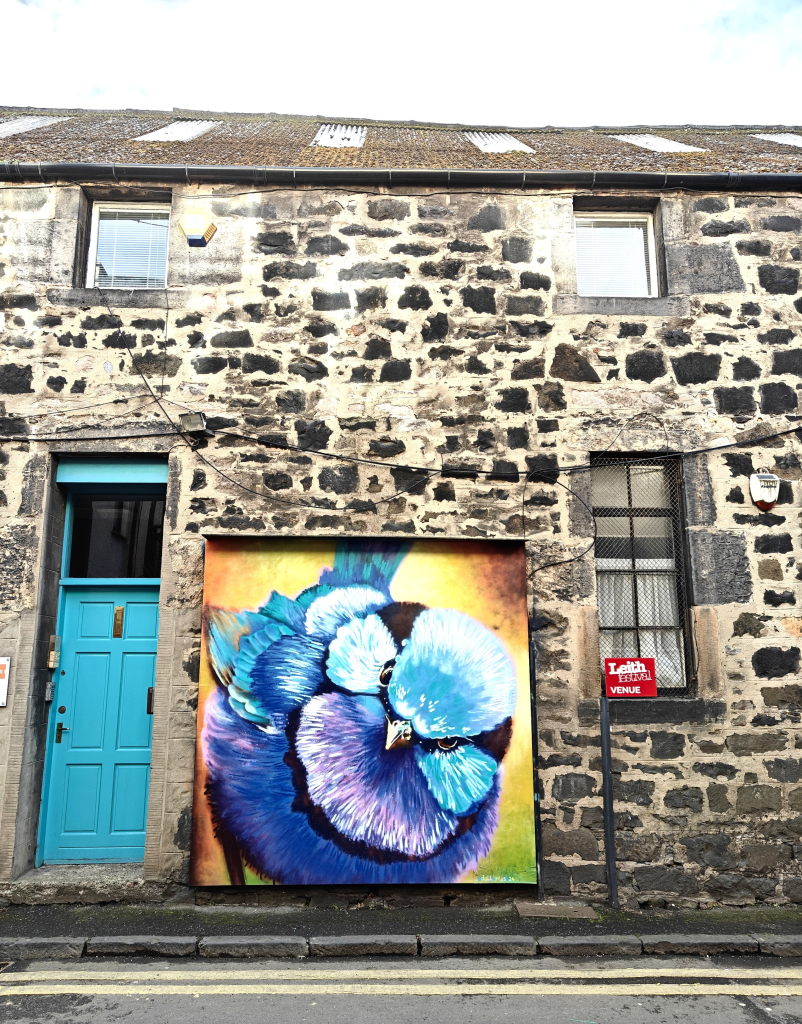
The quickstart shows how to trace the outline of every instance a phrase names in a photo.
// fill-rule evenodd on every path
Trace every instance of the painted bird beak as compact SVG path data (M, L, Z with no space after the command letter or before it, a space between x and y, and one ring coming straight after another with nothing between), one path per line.
M412 727L410 722L405 720L400 720L392 721L386 718L387 730L385 748L387 750L410 746L412 741Z

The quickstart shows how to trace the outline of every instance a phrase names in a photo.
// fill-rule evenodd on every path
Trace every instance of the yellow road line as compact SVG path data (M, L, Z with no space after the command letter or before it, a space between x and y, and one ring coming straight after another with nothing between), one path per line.
M135 983L138 973L145 981L223 981L232 982L236 979L251 981L338 981L342 980L387 981L437 979L487 980L500 982L544 978L548 981L579 978L584 979L693 978L777 981L802 981L802 967L745 968L710 965L678 968L661 966L625 968L612 964L608 967L566 969L562 964L556 972L552 964L541 968L507 969L401 968L397 969L375 968L348 968L336 969L301 966L290 969L240 969L233 962L230 967L220 968L148 971L146 967L132 967L125 971L60 970L29 972L3 973L0 977L4 985L64 981L71 983L89 981Z
M236 984L194 985L190 984L138 985L120 985L73 983L33 984L22 989L17 986L0 986L0 996L48 996L63 995L104 996L163 996L172 995L195 996L247 995L270 996L322 995L401 996L464 996L468 995L519 996L547 995L552 996L685 996L692 995L784 997L802 996L802 985L741 985L730 983L702 984L646 984L637 986L616 984L600 985L583 985L540 983L484 984L437 984L422 985L336 984L309 985L305 984Z

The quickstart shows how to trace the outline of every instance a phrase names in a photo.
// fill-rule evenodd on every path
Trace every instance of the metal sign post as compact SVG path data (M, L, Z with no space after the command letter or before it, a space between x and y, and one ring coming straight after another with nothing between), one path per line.
M657 696L656 683L656 664L654 658L638 657L606 658L604 663L605 690L600 699L600 710L603 810L606 870L608 890L608 902L615 909L619 908L615 843L614 805L613 798L609 699L631 699Z

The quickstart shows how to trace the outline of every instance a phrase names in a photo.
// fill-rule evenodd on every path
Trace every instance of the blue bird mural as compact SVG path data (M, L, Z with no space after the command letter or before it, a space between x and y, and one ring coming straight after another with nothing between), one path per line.
M318 583L293 598L273 591L256 611L205 608L204 627L208 656L217 686L205 706L202 748L207 770L207 794L217 830L257 874L279 883L455 883L488 854L497 824L503 758L510 744L517 687L514 665L499 638L481 623L457 610L393 600L392 581L411 544L405 541L343 541L338 544L332 567L321 571Z

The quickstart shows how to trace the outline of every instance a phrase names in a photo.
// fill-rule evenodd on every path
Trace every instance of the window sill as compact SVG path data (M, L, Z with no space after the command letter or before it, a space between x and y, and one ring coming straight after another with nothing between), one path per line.
M633 297L583 296L572 294L556 294L553 299L553 313L558 314L611 314L646 316L684 316L689 314L690 308L689 297L680 295L657 297Z
M66 306L111 306L112 312L116 308L164 309L168 306L172 308L183 308L189 303L191 294L190 288L175 288L169 287L165 289L109 289L83 288L49 288L47 292L48 301L53 305Z

